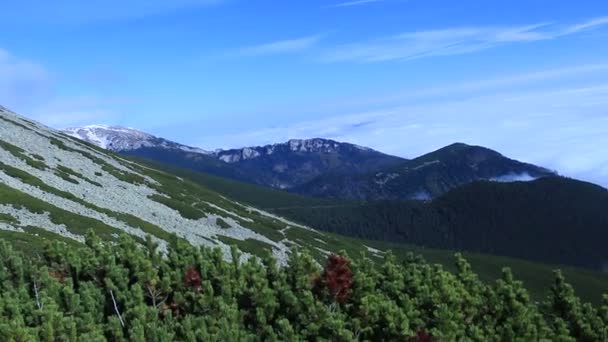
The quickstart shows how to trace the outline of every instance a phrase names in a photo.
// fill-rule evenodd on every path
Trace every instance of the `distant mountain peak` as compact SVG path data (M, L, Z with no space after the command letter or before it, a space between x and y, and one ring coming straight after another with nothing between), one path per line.
M195 153L208 154L212 153L202 149L173 142L133 128L118 126L114 126L98 124L79 127L67 128L62 132L98 146L102 148L117 152L136 150L141 148L154 147L169 149L177 149Z
M308 139L291 139L285 142L270 144L261 146L247 147L223 150L217 150L214 154L221 160L227 163L235 163L247 160L255 159L260 157L272 155L278 151L290 153L339 153L344 151L353 150L368 152L376 152L370 148L348 143L333 141L335 140L320 138L312 138Z
M342 148L356 146L349 143L338 142L333 140L321 138L313 138L309 139L291 139L285 143L279 143L274 145L288 145L291 151L298 152L335 152Z
M461 143L454 143L437 150L407 161L379 170L372 174L361 177L319 178L297 188L297 192L306 195L358 200L411 199L420 199L424 200L436 197L454 188L479 180L488 180L500 182L528 181L547 176L552 176L557 173L538 166L521 162L508 158L489 148Z
M327 151L336 150L342 147L353 147L365 151L374 151L370 148L350 143L340 142L334 140L322 138L313 138L309 139L292 139L287 142L292 148L301 150L304 149L305 151L310 152Z
M132 149L139 148L146 141L154 137L152 135L130 128L98 124L97 124L80 127L65 128L64 133L96 145L102 148L113 150Z
M448 151L460 152L463 151L481 151L496 154L500 154L499 152L483 146L469 144L461 142L455 142L437 150L430 153L438 153Z
M419 164L424 164L438 160L448 161L449 160L465 162L474 168L479 164L490 160L505 159L511 160L498 152L489 148L481 146L465 144L466 143L457 142L444 147L416 158L411 161L410 166L415 166Z

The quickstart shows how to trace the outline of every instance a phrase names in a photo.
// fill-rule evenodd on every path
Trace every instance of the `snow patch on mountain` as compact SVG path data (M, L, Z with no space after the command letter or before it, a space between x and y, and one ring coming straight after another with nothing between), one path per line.
M243 158L244 159L251 159L259 157L261 155L260 152L259 152L254 149L250 148L245 148L242 150Z
M286 142L263 146L250 147L246 147L238 149L224 150L217 150L213 153L218 159L227 163L235 163L247 160L255 159L264 156L268 156L273 154L280 150L284 151L306 153L335 153L345 146L352 146L358 150L367 151L371 151L371 149L355 145L347 144L319 138L313 139L293 139Z
M240 161L241 159L241 155L237 154L226 154L228 155L223 155L219 156L219 159L224 162L227 163L235 163Z
M305 139L307 140L299 139L292 139L287 142L291 151L298 152L334 152L340 148L340 143L333 141L322 139Z
M442 162L438 160L435 160L431 161L425 162L412 168L412 170L418 170L432 165L441 163Z
M193 153L210 154L212 153L196 147L187 146L177 143L131 128L117 126L99 125L90 125L82 127L70 128L64 130L65 133L105 149L117 152L135 150L144 147L156 147L170 149L177 149Z
M374 182L378 185L383 186L389 182L401 176L397 173L392 173L386 174L382 172L378 172L375 176Z
M68 128L64 130L65 133L72 136L83 140L105 149L116 151L137 149L147 144L154 136L136 130L117 126L97 125L90 125L77 128Z

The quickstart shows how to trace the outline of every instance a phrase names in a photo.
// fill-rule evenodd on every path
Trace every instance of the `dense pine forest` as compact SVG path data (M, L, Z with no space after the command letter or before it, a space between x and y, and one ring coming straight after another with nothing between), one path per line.
M514 257L548 263L563 264L604 271L608 265L608 252L604 243L608 238L608 191L597 185L560 177L545 177L532 182L501 183L495 182L476 182L453 190L431 202L411 201L389 201L366 203L352 203L309 206L305 205L278 207L272 210L278 214L323 230L363 238L402 242L434 248L462 250Z
M324 265L319 265L305 251L292 253L287 266L279 265L271 256L240 261L240 253L234 247L232 261L226 261L219 250L193 246L178 240L166 254L161 254L150 239L143 245L126 236L120 237L116 243L103 242L90 233L84 246L76 249L59 242L48 244L42 253L33 257L22 255L5 242L0 240L0 338L4 341L106 341L262 341L462 341L604 341L608 339L608 294L599 308L581 302L559 271L549 294L541 303L532 301L522 283L514 278L509 269L505 269L501 278L489 284L480 281L465 259L456 255L457 272L450 273L413 255L400 262L390 255L378 262L359 256L329 255Z

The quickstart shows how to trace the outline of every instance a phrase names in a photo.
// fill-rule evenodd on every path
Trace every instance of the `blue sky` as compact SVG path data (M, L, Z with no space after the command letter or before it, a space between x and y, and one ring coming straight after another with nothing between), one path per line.
M360 144L405 157L412 157L456 141L489 146L509 156L555 169L563 174L608 185L608 87L608 1L515 0L511 1L364 0L282 1L209 0L51 1L23 0L3 3L0 29L0 104L57 128L97 123L130 126L184 143L210 149L265 144L293 138L325 137Z

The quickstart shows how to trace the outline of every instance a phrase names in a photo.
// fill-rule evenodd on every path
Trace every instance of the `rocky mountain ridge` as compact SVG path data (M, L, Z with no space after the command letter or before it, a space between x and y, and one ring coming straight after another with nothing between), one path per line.
M69 133L79 138L116 152L154 160L173 165L279 189L290 189L304 184L318 177L329 173L350 174L362 174L375 171L405 161L405 159L384 154L375 150L353 144L318 138L308 139L293 139L286 142L268 145L225 150L218 149L212 152L197 151L190 147L137 131L131 131L121 128L114 130L95 130L96 135L90 137L87 129L71 129ZM128 140L128 144L101 144L99 142ZM131 132L131 137L125 137L125 132Z
M557 173L541 167L511 159L485 147L456 143L411 160L385 154L366 147L321 138L305 139L293 139L283 143L210 152L200 150L137 131L121 128L110 130L96 129L94 136L89 136L90 130L82 129L71 130L70 134L114 151L189 169L309 196L353 200L429 200L459 186L480 180L487 180L503 182L516 181L528 181Z

